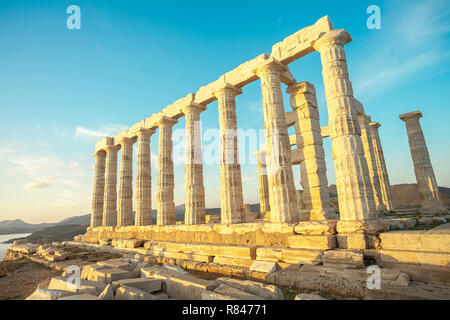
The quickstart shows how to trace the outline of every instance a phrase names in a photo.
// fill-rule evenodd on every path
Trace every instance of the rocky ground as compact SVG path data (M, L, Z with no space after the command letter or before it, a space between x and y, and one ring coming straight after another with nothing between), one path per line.
M52 278L52 277L61 275L62 271L57 271L35 262L25 259L17 261L4 261L0 262L0 300L23 300L34 292L40 283L42 283Z

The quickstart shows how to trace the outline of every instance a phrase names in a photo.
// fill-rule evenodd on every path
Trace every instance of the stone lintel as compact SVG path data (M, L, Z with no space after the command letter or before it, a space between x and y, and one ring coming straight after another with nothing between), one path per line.
M421 112L419 110L415 111L403 114L398 117L403 121L405 121L416 118L419 118L423 116Z

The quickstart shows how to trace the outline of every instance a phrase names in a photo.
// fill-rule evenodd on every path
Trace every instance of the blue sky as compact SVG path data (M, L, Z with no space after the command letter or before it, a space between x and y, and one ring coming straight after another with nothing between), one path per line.
M96 141L104 134L113 135L158 111L180 98L215 80L224 73L262 53L269 53L273 44L326 15L330 17L335 28L346 29L354 38L346 47L347 60L356 98L360 100L373 120L381 123L380 133L391 183L414 183L415 179L404 123L398 118L399 114L420 109L424 115L421 121L439 186L450 186L449 148L450 128L449 122L450 46L450 4L446 1L299 1L274 3L261 1L193 2L108 1L19 1L10 0L0 2L0 106L2 122L0 128L0 220L21 218L29 222L58 221L66 217L90 212L94 159L91 155ZM263 128L260 85L257 81L244 88L244 93L237 97L238 127L244 130ZM310 81L316 86L322 125L327 124L327 110L324 95L319 53L313 53L289 65L296 81ZM245 203L258 202L256 165L247 160L242 167ZM207 206L219 206L218 165L204 165ZM81 7L81 30L69 30L66 26L66 8L73 3ZM369 30L366 25L368 6L376 4L381 8L381 30ZM218 128L217 102L213 102L201 116L203 129ZM184 166L179 164L175 169L175 199L177 205L184 203ZM335 183L330 140L325 141L329 183ZM152 154L157 155L157 132L151 139ZM299 168L294 166L297 187L300 188ZM153 191L157 190L155 170L153 176ZM185 127L181 118L175 129ZM290 111L287 98L285 110Z

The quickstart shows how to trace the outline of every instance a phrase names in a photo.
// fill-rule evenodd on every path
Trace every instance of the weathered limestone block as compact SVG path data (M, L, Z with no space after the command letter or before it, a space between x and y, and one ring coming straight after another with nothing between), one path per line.
M228 296L240 300L262 300L264 299L260 297L238 289L224 284L220 284L213 292L224 296Z
M113 288L111 284L108 284L105 288L100 294L98 297L99 300L113 300L114 298L114 293Z
M130 262L126 261L125 262L123 258L119 258L117 259L113 259L101 261L97 262L98 267L99 266L116 268L125 270L130 271L132 270Z
M336 247L336 236L329 234L327 235L296 235L289 237L288 242L289 240L289 247L292 248L315 249L332 249Z
M388 250L397 250L418 251L437 252L450 253L450 233L436 234L418 230L416 231L401 231L387 232L380 234L381 244L382 248Z
M26 298L25 300L56 300L59 298L67 296L73 295L73 292L61 290L57 290L47 289L38 288L38 289L34 291L31 295Z
M344 45L352 40L351 36L344 30L331 30L314 43L314 49L320 52L323 69L323 76L329 117L328 126L332 143L333 155L339 204L340 221L351 221L358 220L366 222L375 218L375 209L370 179L368 173L367 162L364 157L360 128L357 117L357 108L353 94L352 84L349 79L348 71L344 49Z
M290 159L290 146L282 95L280 77L282 73L288 70L284 64L271 57L253 71L261 80L261 85L263 100L265 140L267 157L268 184L269 184L270 217L272 222L284 222L297 221L300 219L296 203L296 195L291 162Z
M137 155L136 184L136 202L135 225L139 226L152 225L152 199L151 195L152 190L151 183L151 162L150 139L155 130L149 130L139 129L137 133L138 148Z
M48 285L47 289L67 291L73 292L79 294L92 294L96 296L105 288L104 284L93 281L86 280L84 279L80 279L80 284L79 288L76 284L68 282L69 278L67 277L53 277L50 281L49 285Z
M302 294L297 294L294 299L295 300L326 300L326 299L317 294L313 294L301 293Z
M185 106L181 110L185 116L186 125L185 150L185 185L186 189L185 212L185 224L201 224L205 223L205 196L203 180L203 168L201 142L200 113L206 109L205 105L197 104L192 102Z
M83 293L85 294L77 294L64 297L59 298L56 300L98 300L98 297L95 295L87 293Z
M121 269L110 267L104 266L100 266L95 264L93 265L88 265L82 268L81 278L83 279L101 282L107 284L119 280L123 279L134 278L138 276L138 273Z
M206 290L202 292L201 296L201 300L240 300L237 298L225 295L220 294Z
M294 228L295 233L299 234L310 235L317 235L336 234L336 226L337 220L329 220L327 221L309 221L299 222Z
M387 211L392 211L394 208L390 184L386 166L382 147L379 135L378 129L381 125L377 122L370 122L369 124L372 137L372 141L378 173L383 202L385 206Z
M116 290L115 297L116 300L156 300L156 298L151 295L151 294L137 288L126 285L123 285Z
M96 158L95 169L94 183L93 190L92 202L91 227L97 227L102 225L103 215L104 198L105 182L105 175L106 155L105 151L101 150L93 154Z
M102 226L104 227L117 225L117 159L117 153L119 149L117 146L105 146L106 154L106 162L105 185L103 207L103 215Z
M209 262L213 261L213 256L209 255L196 254L166 251L154 250L146 250L143 254L164 258L168 258L186 260L193 260L199 262Z
M217 97L219 110L220 140L220 146L221 150L220 157L220 172L221 212L221 221L223 224L236 223L241 223L245 221L245 216L242 190L241 169L239 161L237 122L235 96L243 92L242 90L226 82L223 87L213 93Z
M280 261L290 263L318 264L322 262L322 254L323 250L304 249L284 248L269 247L265 248L257 248L256 253L256 260L275 261L275 262Z
M270 273L275 272L277 268L277 264L276 262L262 261L254 261L251 266L250 269L250 271L265 273L269 274Z
M381 262L401 263L410 264L418 264L424 267L429 266L447 267L450 263L450 253L444 252L436 252L416 251L388 250L383 249L379 251L380 255Z
M113 247L122 248L135 248L142 247L144 243L144 240L140 239L113 239L111 243Z
M222 277L215 280L217 283L221 284L238 289L245 292L255 295L267 300L285 300L282 291L277 287L273 285L269 285L254 281L248 280L242 280ZM214 292L218 293L217 288Z
M324 251L322 256L322 260L325 267L346 268L363 268L364 266L363 254L359 252L355 251L346 250L342 250L332 250Z
M189 274L182 268L178 266L168 263L164 263L160 270L162 271L166 271L171 272L178 273L181 275L183 275L188 276Z
M124 286L124 285L139 289L145 292L150 293L161 290L161 280L159 279L141 278L132 278L130 279L124 279L112 282L113 291L117 291L117 288Z
M419 111L412 112L400 115L400 119L405 122L411 151L411 155L413 160L415 173L421 201L422 213L430 214L441 213L446 213L447 211L443 206L439 196L439 191L425 140L419 121L423 114Z
M158 172L156 202L157 200L157 225L170 225L175 224L174 184L174 177L173 158L172 151L173 147L172 142L172 128L175 123L177 123L177 120L163 116L162 116L157 123L159 130Z
M218 256L217 256L213 258L213 262L215 263L227 265L234 265L249 268L255 263L255 260L250 259L234 258Z
M302 201L304 207L301 212L301 220L327 220L336 218L335 210L331 207L330 202L328 188L328 184L321 131L316 93L314 86L308 82L301 82L289 86L286 91L290 94L290 104L292 108L296 112L297 120L295 127L297 139L296 143L300 158L301 184L303 188Z
M346 234L340 233L336 236L338 247L339 248L344 249L359 250L363 250L368 248L367 237L362 233L352 233Z

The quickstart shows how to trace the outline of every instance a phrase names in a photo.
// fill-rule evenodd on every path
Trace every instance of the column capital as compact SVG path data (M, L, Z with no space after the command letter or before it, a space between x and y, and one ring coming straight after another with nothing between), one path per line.
M380 123L376 122L370 122L369 124L371 128L375 128L378 129L381 125Z
M188 103L190 104L184 106L180 108L180 111L185 115L190 114L188 113L196 112L200 113L206 110L206 106L203 105L198 103L192 102Z
M104 147L104 150L109 153L110 152L118 152L120 149L120 145L108 145Z
M136 140L136 137L130 137L132 138L128 137L124 136L125 137L119 137L121 138L117 139L117 143L121 145L122 146L126 144L134 144Z
M165 116L162 115L155 123L158 127L163 127L172 126L178 122L178 120Z
M98 150L93 153L92 156L96 157L101 156L106 157L106 151L102 149L100 150Z
M239 88L227 82L226 82L222 85L217 87L212 93L217 98L220 96L229 93L227 94L232 94L235 96L242 94L242 89Z
M326 32L321 38L320 38L314 42L313 47L316 51L320 52L325 48L332 46L338 45L342 45L342 46L352 41L352 37L351 36L348 32L343 29L337 29Z
M418 110L416 111L415 111L403 114L398 117L401 119L401 120L406 122L408 120L414 119L418 119L422 117L423 116L421 112Z
M275 72L280 74L280 75L285 72L289 71L289 69L286 65L272 57L269 58L262 63L256 68L251 71L257 75L257 76L261 78L264 73L268 72Z
M316 91L315 88L313 84L305 81L302 82L293 84L288 86L286 90L286 92L292 96L294 95L301 94L307 94L307 93L316 95Z
M135 135L136 133L137 137L144 136L150 136L154 134L156 130L157 129L151 128L153 129L141 128L137 130L136 129Z

